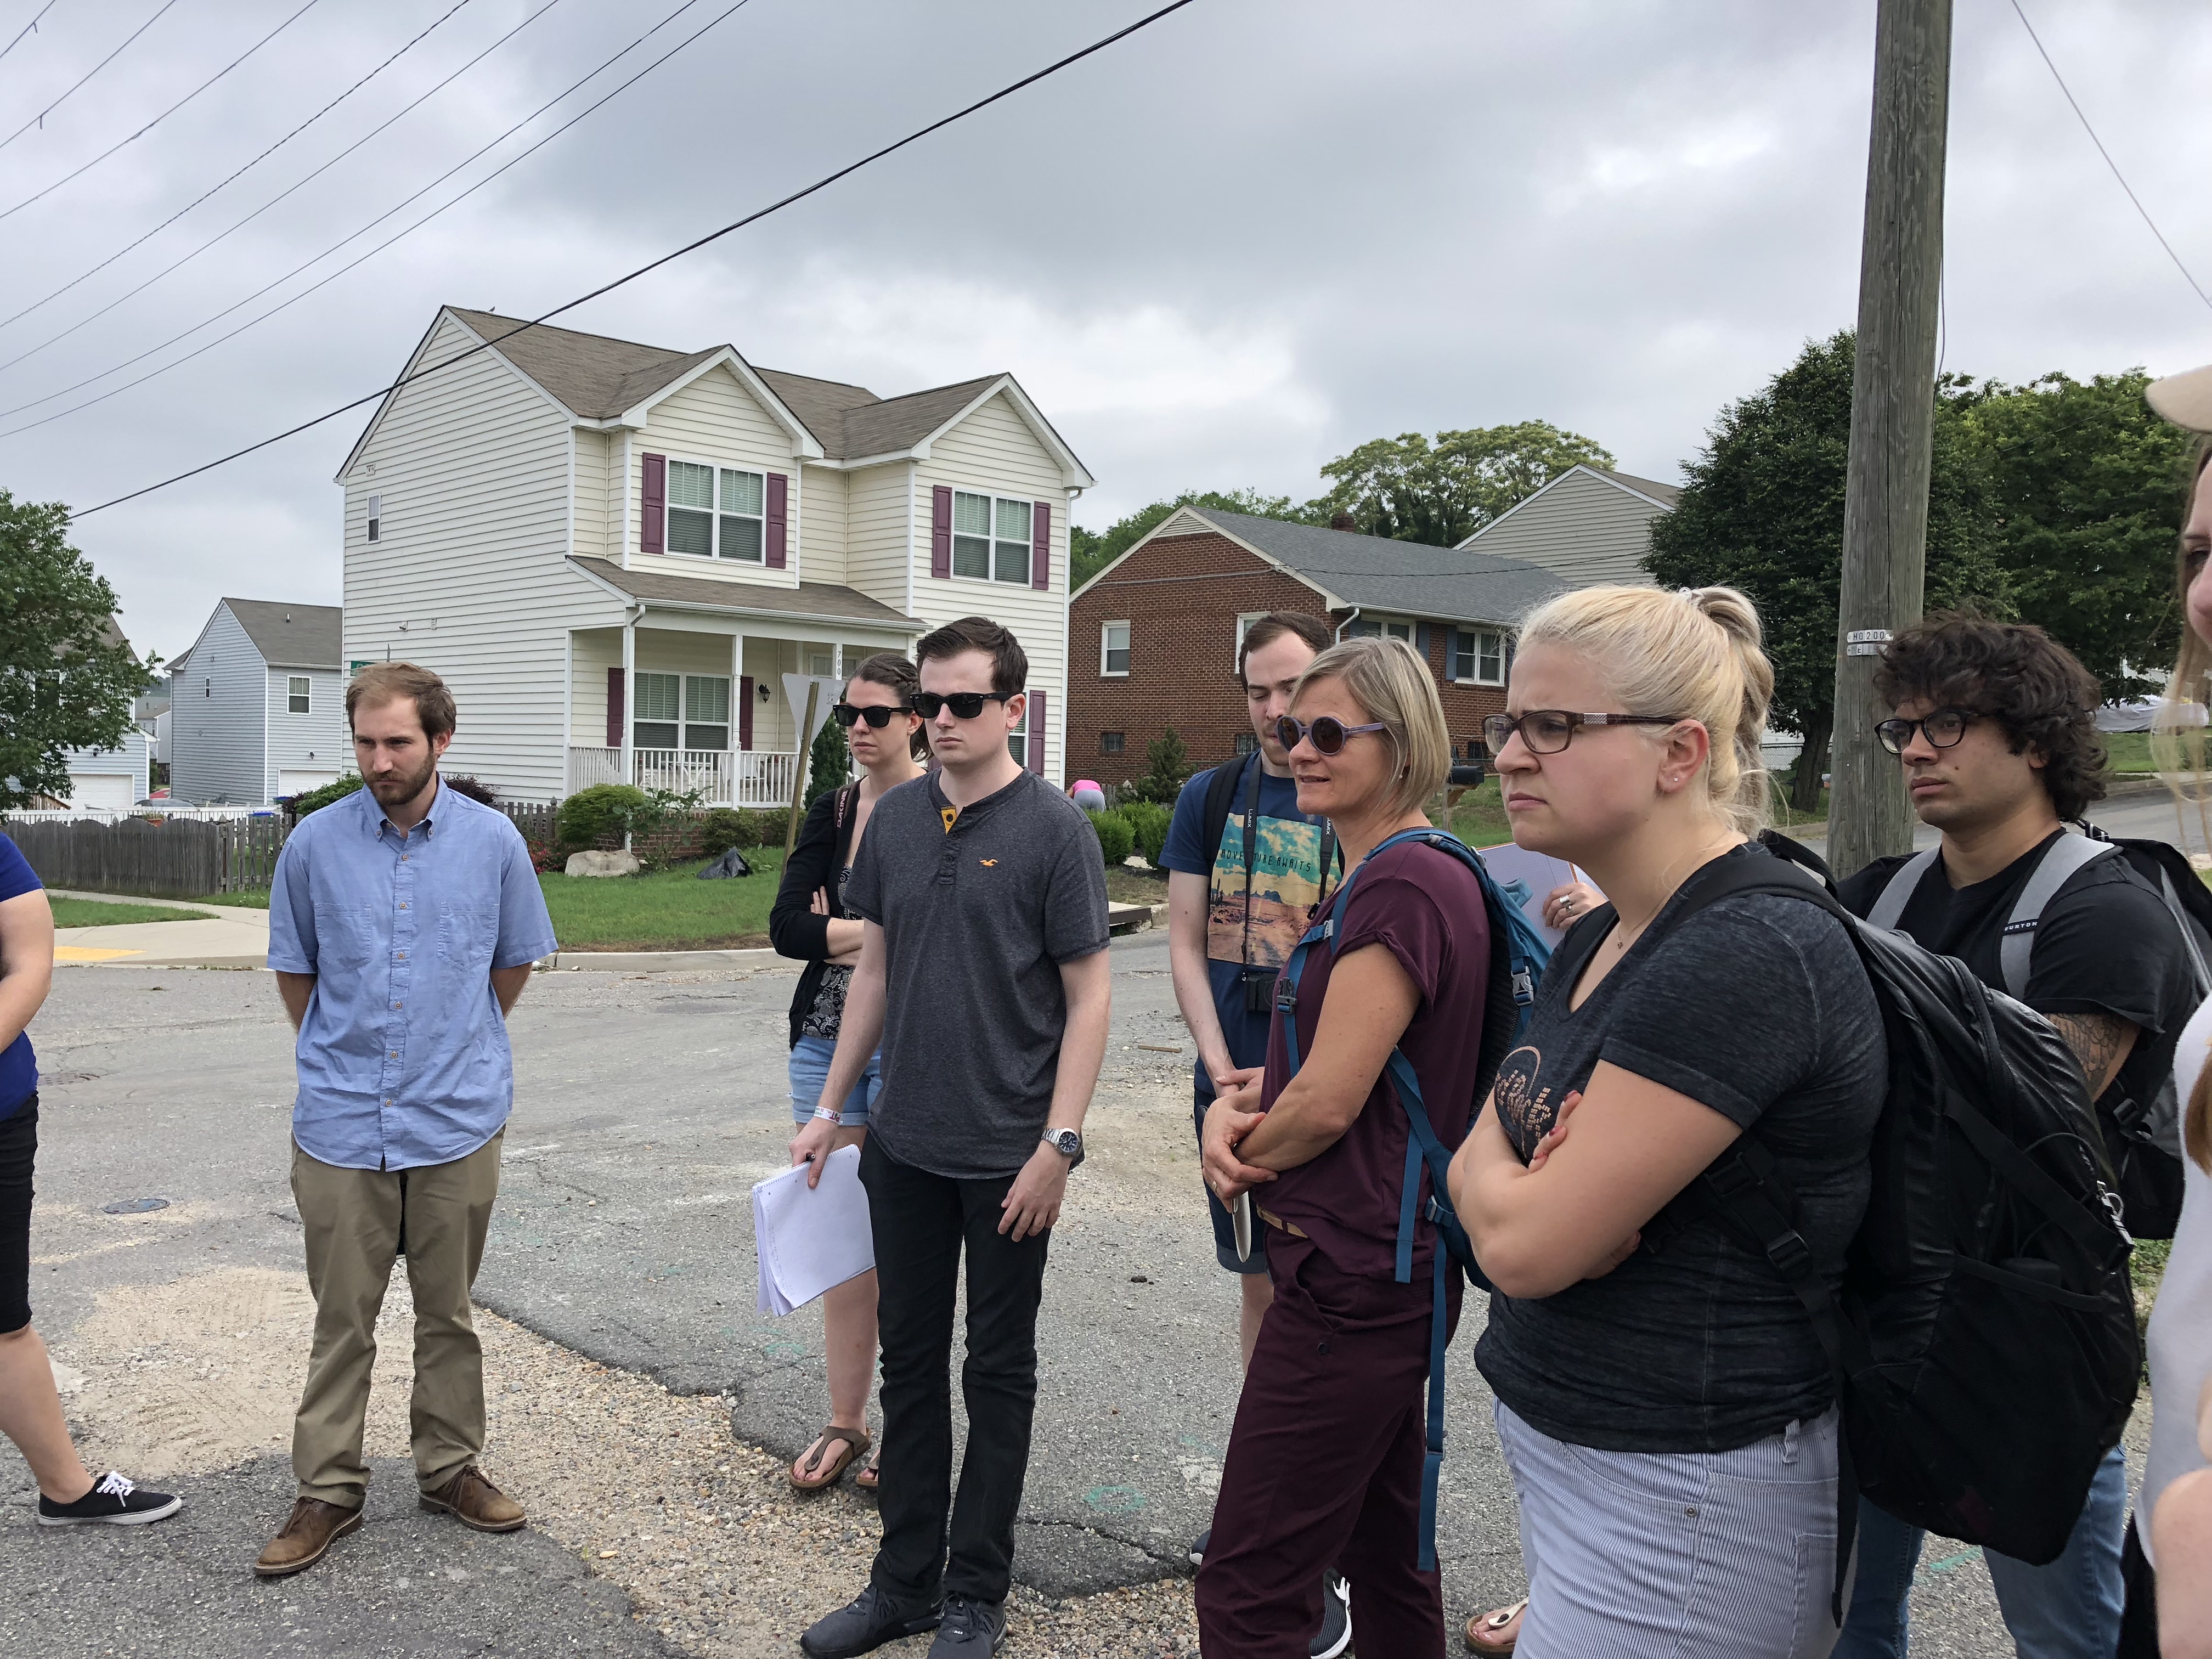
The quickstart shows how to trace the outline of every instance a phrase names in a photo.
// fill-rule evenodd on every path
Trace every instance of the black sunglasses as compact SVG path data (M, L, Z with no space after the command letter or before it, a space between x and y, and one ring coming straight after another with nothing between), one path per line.
M904 705L860 707L841 702L832 707L832 716L841 727L850 728L863 719L872 729L880 730L886 726L894 716L915 711Z
M1483 737L1492 757L1499 756L1508 741L1517 732L1528 750L1537 755L1559 752L1567 748L1576 730L1583 726L1637 725L1672 726L1682 718L1543 709L1528 711L1516 718L1498 714L1486 716L1482 722Z
M1322 715L1309 724L1287 715L1279 718L1275 728L1279 741L1285 750L1296 748L1301 741L1310 739L1315 750L1322 755L1333 757L1341 752L1349 736L1386 730L1386 725L1381 721L1348 726L1334 716Z
M1900 756L1912 740L1917 730L1932 748L1942 749L1957 745L1973 720L1981 717L1977 711L1954 708L1939 708L1919 720L1894 718L1877 723L1874 729L1883 747L1893 756Z
M969 720L979 716L986 701L1006 702L1012 694L965 692L944 695L916 691L912 699L914 710L927 720L934 719L941 709L949 708L957 719Z

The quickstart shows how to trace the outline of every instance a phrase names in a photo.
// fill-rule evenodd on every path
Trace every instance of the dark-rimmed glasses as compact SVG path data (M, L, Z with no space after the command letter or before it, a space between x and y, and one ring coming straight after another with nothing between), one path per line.
M864 719L872 729L883 730L894 716L915 711L904 705L860 707L841 702L833 706L831 715L841 727L849 728Z
M1517 718L1496 714L1484 718L1481 729L1491 756L1496 758L1516 732L1528 751L1540 755L1560 752L1567 748L1577 727L1638 725L1672 726L1682 716L1642 716L1621 714L1575 712L1551 709L1528 710Z
M927 720L933 720L941 709L949 708L955 717L963 720L977 718L987 701L1006 702L1012 694L963 692L944 695L917 691L912 695L913 709Z
M1296 748L1301 741L1310 740L1316 752L1330 757L1341 752L1349 736L1386 730L1386 723L1377 722L1348 726L1333 715L1322 715L1310 723L1285 715L1276 720L1276 736L1285 751Z
M1980 716L1978 711L1953 708L1940 708L1917 720L1899 717L1878 722L1873 730L1884 748L1893 756L1901 756L1917 732L1933 749L1946 749L1960 744L1968 726Z

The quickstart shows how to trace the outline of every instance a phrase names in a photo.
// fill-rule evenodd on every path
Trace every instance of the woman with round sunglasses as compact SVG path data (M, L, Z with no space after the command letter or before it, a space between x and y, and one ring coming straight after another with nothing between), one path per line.
M1273 1297L1248 1368L1195 1595L1203 1650L1251 1659L1304 1656L1322 1614L1325 1571L1350 1580L1351 1633L1360 1652L1403 1659L1440 1659L1446 1642L1439 1574L1419 1568L1434 1252L1443 1248L1431 1222L1416 1220L1410 1283L1395 1271L1410 1126L1384 1069L1395 1049L1412 1065L1438 1136L1455 1146L1466 1132L1478 1076L1490 949L1487 917L1477 878L1456 856L1399 834L1431 830L1423 805L1445 782L1450 748L1432 673L1404 641L1367 636L1322 651L1298 678L1280 729L1302 813L1328 817L1346 862L1344 902L1330 937L1307 945L1299 976L1279 981L1264 1067L1239 1074L1207 1110L1203 1137L1205 1176L1225 1205L1248 1194L1255 1224L1265 1224ZM1461 1282L1449 1274L1446 1316L1455 1325Z
M1887 1085L1881 1015L1844 924L1812 905L1771 894L1730 896L1686 914L1685 894L1710 867L1771 856L1754 840L1767 811L1759 744L1773 682L1754 610L1740 592L1600 586L1562 595L1527 619L1491 747L1516 843L1581 865L1611 901L1571 933L1540 983L1528 1024L1452 1166L1450 1193L1495 1292L1477 1354L1518 1494L1528 1596L1514 1649L1523 1659L1588 1659L1598 1654L1826 1655L1832 1647L1839 1441L1831 1371L1800 1301L1771 1264L1708 1214L1668 1207L1739 1135L1755 1132L1801 1200L1800 1230L1833 1289L1870 1193L1869 1145Z
M816 1115L836 1045L847 988L860 952L864 923L847 915L842 902L845 884L870 817L883 793L921 776L927 744L922 720L914 711L917 671L905 658L888 653L869 656L854 670L833 711L862 777L816 799L785 866L770 918L770 939L779 953L807 962L790 1006L789 1087L794 1121L802 1129ZM871 1452L866 1409L878 1350L877 1279L872 1270L829 1291L823 1297L825 1360L830 1400L827 1425L787 1471L792 1486L808 1492L832 1486L854 1461ZM833 1147L862 1143L882 1082L874 1060L842 1107ZM878 1462L872 1458L855 1477L856 1484L873 1489Z

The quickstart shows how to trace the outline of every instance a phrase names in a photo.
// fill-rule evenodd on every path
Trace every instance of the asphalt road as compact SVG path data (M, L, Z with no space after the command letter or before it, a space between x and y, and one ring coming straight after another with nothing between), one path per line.
M478 1291L483 1304L574 1351L690 1393L729 1393L734 1431L788 1456L823 1420L819 1316L809 1310L779 1321L756 1313L749 1187L787 1162L784 1018L792 977L774 969L700 975L541 975L513 1020L519 1080L501 1195ZM1164 934L1146 933L1114 945L1115 1013L1107 1066L1047 1279L1037 1436L1018 1544L1017 1577L1054 1597L1187 1571L1185 1546L1207 1522L1236 1400L1235 1286L1214 1263L1198 1186L1187 1087L1190 1052L1173 1007ZM291 1048L271 979L250 972L65 968L34 1030L45 1075L36 1303L40 1327L63 1344L106 1292L228 1267L299 1269L299 1232L286 1182ZM11 1651L34 1630L47 1653L287 1651L304 1631L343 1632L337 1652L669 1651L609 1611L622 1595L553 1546L526 1545L475 1573L470 1539L408 1507L366 1536L386 1569L311 1575L281 1592L252 1583L244 1566L289 1498L281 1457L192 1480L187 1517L143 1534L31 1536L27 1474L11 1449L0 1449L0 1526L23 1532L0 1557L0 1638ZM1481 1304L1472 1297L1448 1368L1450 1435L1440 1514L1448 1606L1457 1618L1520 1593L1513 1498L1471 1352ZM1930 1553L1916 1593L1916 1652L1976 1656L2003 1649L1985 1574L1973 1552ZM98 1226L103 1206L151 1194L171 1200L172 1222L141 1248L51 1249ZM86 1607L129 1622L123 1642ZM2113 826L2136 834L2137 806L2124 805ZM526 1620L531 1641L508 1645L513 1620Z

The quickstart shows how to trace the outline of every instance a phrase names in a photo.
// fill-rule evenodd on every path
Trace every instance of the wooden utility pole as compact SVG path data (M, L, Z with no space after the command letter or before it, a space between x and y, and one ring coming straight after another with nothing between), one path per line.
M1898 761L1879 747L1872 726L1892 712L1877 702L1871 681L1882 641L1922 616L1940 290L1952 0L1880 0L1843 545L1828 861L1839 878L1879 857L1911 850L1914 823Z
M786 858L789 857L795 846L795 839L805 805L817 701L821 689L818 680L810 679L795 759L795 771L787 830Z

